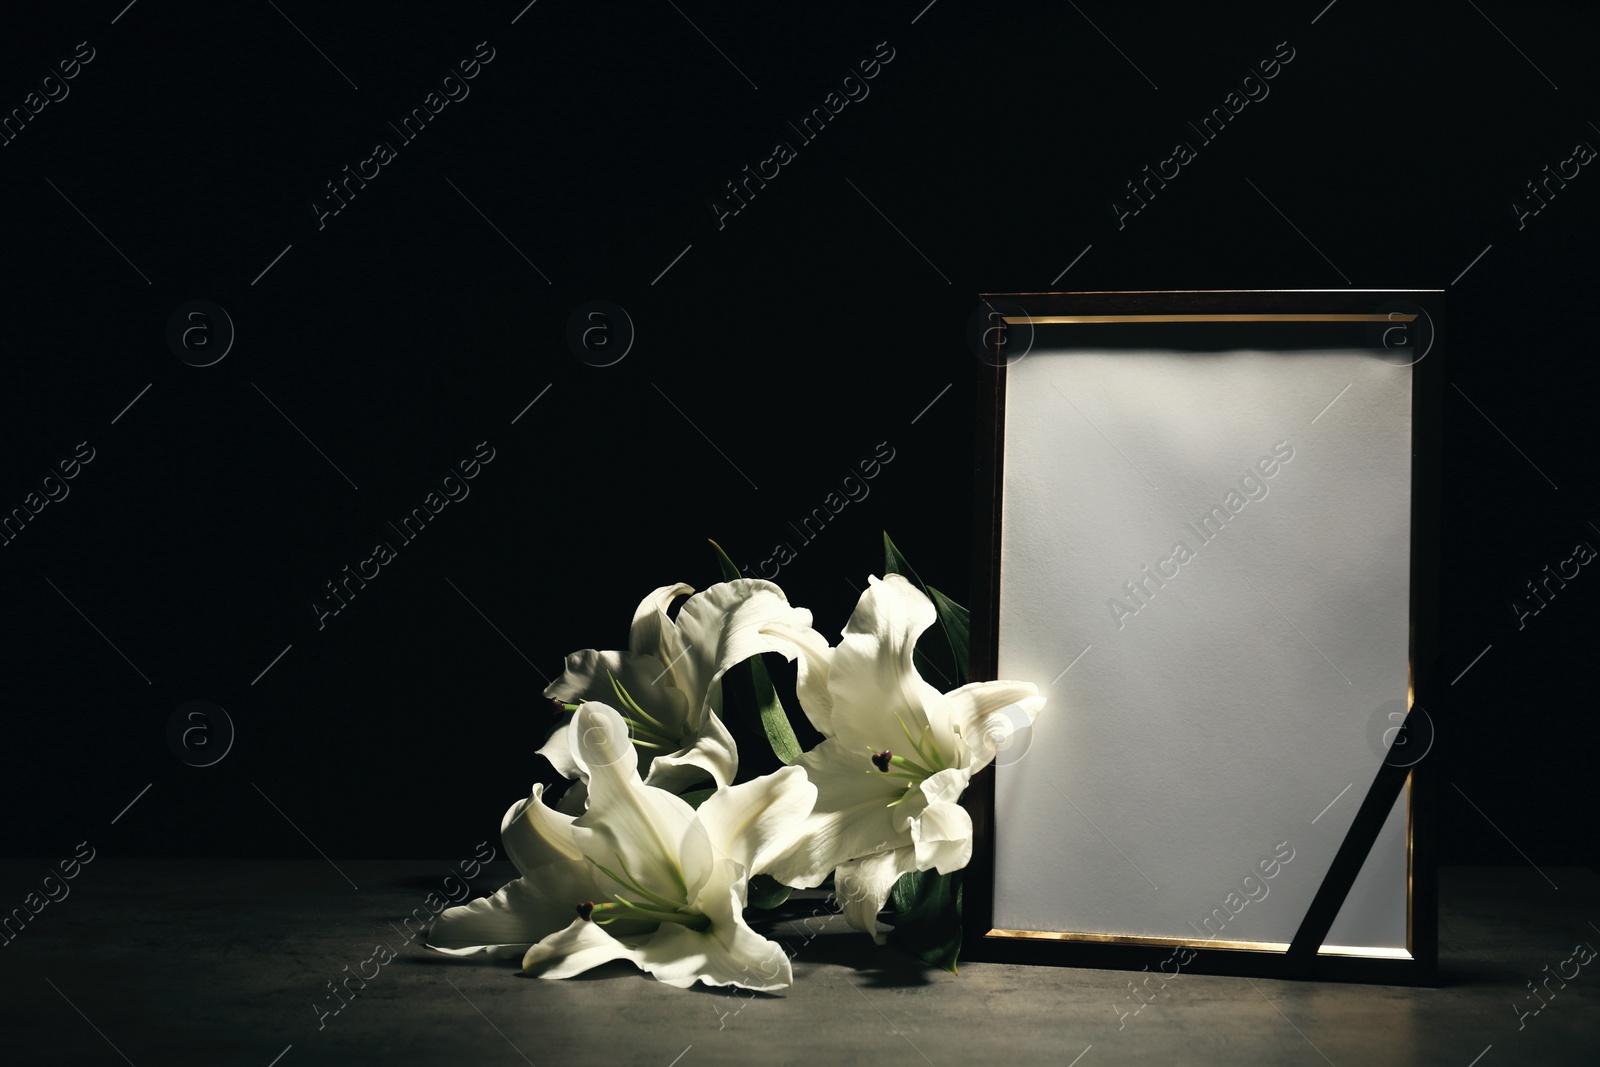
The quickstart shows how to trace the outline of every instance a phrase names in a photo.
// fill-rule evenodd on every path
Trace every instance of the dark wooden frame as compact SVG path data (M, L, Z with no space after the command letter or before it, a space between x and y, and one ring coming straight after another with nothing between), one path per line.
M997 936L993 924L995 783L993 766L974 778L965 801L974 821L975 849L964 885L964 959L1154 971L1180 944L1192 951L1181 971L1254 977L1323 979L1413 985L1437 984L1437 877L1433 846L1434 756L1407 768L1385 760L1287 951L1217 946L1166 938L1115 938L1071 933ZM1443 293L1437 290L1217 290L983 294L984 303L1008 315L1020 308L1027 316L1272 315L1369 315L1398 300L1418 306L1431 322L1431 348L1412 367L1412 441L1410 602L1412 706L1425 708L1435 690L1438 635L1440 428L1443 357L1438 338L1443 321ZM1323 955L1318 952L1407 778L1410 782L1408 959ZM972 601L971 678L993 680L998 657L1001 498L1005 415L1005 366L985 366L980 369L974 586ZM1187 328L1201 332L1211 327L1202 322ZM1406 730L1419 720L1408 714Z

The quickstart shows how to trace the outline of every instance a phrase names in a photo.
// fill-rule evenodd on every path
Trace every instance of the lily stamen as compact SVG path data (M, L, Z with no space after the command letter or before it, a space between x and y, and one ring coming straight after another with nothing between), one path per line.
M668 728L642 708L615 676L608 671L607 676L621 709L622 719L634 744L642 748L663 752L675 751L681 746L681 739L673 734Z
M935 772L912 761L904 757L896 757L891 761L897 766L906 769L923 778L931 777Z
M937 764L940 770L947 769L948 764L937 744L930 744L928 736L931 729L931 722L925 725L919 737L913 738L908 726L897 713L895 717L905 735L919 756L928 764Z
M935 772L905 757L894 755L889 749L881 752L870 754L869 759L878 772L890 777L905 779L910 783L919 783L933 776Z
M630 919L661 923L676 923L697 931L704 931L710 928L711 920L702 913L695 911L670 911L648 908L617 896L616 903L606 903L591 905L591 920L602 925L607 925L620 919Z
M672 911L685 905L683 899L674 899L654 891L644 886L629 870L625 861L620 855L616 858L623 872L620 876L605 866L595 863L596 867L614 881L636 895L667 911Z
M631 696L614 675L608 672L608 676L614 691L620 701L633 715L659 729L666 729L663 725L642 708Z
M626 859L619 853L616 858L625 876L635 891L642 896L652 899L670 909L675 909L683 904L682 898L676 900L646 888L632 872L627 863ZM677 880L680 893L687 895L687 889L680 874Z

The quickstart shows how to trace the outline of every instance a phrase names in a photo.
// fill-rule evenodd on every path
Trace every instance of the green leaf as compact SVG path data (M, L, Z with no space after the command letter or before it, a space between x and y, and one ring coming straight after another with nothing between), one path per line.
M757 655L747 661L762 731L777 758L786 766L794 763L802 753L800 746L780 697L772 683L761 657ZM725 580L732 581L741 577L738 568L717 543L713 539L710 543L715 551Z
M791 765L800 757L802 751L785 709L760 656L751 657L748 662L763 730L774 753L784 765Z
M942 629L949 643L956 667L958 684L965 684L969 676L970 653L970 613L968 609L956 603L935 588L929 586L927 591L935 604Z
M764 874L757 874L750 878L748 884L748 906L762 910L775 908L786 902L792 891L791 887L787 886Z
M716 792L716 787L685 792L680 794L680 798L696 809L707 799Z
M724 581L733 581L743 576L739 569L716 541L708 539L717 556Z
M935 871L905 873L893 886L890 897L898 914L889 940L931 965L955 973L962 941L962 871L943 876Z
M901 574L911 579L916 586L922 589L923 583L910 564L892 541L886 530L883 535L885 554L885 574L894 573Z
M898 573L908 578L934 602L942 641L929 630L919 638L915 653L915 665L924 678L948 691L965 684L969 675L970 615L967 610L930 586L925 585L886 532L884 536L886 573Z

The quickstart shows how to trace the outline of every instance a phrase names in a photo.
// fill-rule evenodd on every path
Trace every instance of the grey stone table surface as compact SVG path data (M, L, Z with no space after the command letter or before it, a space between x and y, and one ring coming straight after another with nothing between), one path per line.
M408 933L444 893L455 865L442 862L133 860L99 854L69 882L42 883L57 861L0 861L1 910L38 906L25 925L7 927L0 961L5 1064L217 1064L294 1067L310 1064L607 1064L678 1067L712 1064L1060 1064L1433 1064L1449 1067L1600 1063L1600 958L1535 1002L1526 983L1547 978L1583 940L1600 946L1600 877L1585 869L1447 868L1441 872L1441 977L1438 989L1179 976L1134 1015L1125 972L965 963L957 975L929 970L892 947L879 948L827 912L822 895L796 903L793 917L765 930L793 951L795 984L781 997L667 987L620 963L562 982L523 977L515 964L449 959L427 951ZM497 862L472 879L474 891L489 892L515 873ZM371 978L346 982L350 1000L334 1000L331 986L359 970ZM1514 1004L1545 1006L1519 1019Z

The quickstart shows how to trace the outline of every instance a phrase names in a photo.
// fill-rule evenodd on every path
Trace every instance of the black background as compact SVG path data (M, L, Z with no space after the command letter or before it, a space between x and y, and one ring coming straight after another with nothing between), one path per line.
M963 596L970 580L976 371L963 334L979 291L1195 288L1448 288L1441 674L1448 679L1490 649L1435 705L1442 858L1453 862L1595 862L1593 670L1600 578L1584 571L1520 631L1510 602L1583 539L1600 545L1593 459L1594 253L1600 178L1589 165L1520 229L1512 200L1581 141L1597 145L1593 8L1576 4L977 4L952 1L771 7L713 2L275 5L113 2L65 5L0 33L0 109L9 112L84 40L96 56L0 153L5 306L0 394L0 511L17 506L83 440L96 457L0 554L8 853L58 857L86 838L114 854L311 856L465 856L541 771L534 753L550 723L538 693L572 649L624 647L633 605L656 584L717 580L708 536L753 568L783 539L800 549L776 580L835 638L890 531L928 580ZM320 627L311 603L484 440L496 458L347 608ZM1284 41L1295 58L1198 158L1121 228L1110 202ZM174 708L196 698L224 706L239 731L228 757L207 769L180 764L164 732ZM638 337L620 364L588 366L565 343L568 315L591 298L625 306ZM168 317L196 298L225 307L238 335L221 363L189 366L166 343ZM896 457L811 545L787 531L883 441ZM410 145L389 131L481 42L495 57ZM811 144L789 130L883 42L895 56ZM798 157L720 228L711 201L785 139ZM310 205L383 139L398 156L321 228Z

